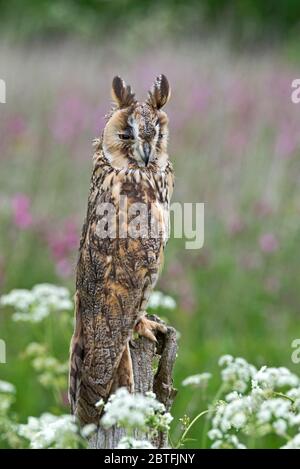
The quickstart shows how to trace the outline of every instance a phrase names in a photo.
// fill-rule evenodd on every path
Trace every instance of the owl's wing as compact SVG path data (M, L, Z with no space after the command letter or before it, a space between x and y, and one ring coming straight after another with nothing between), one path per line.
M101 203L110 203L115 204L113 191L118 185L118 175L114 174L115 179L111 180L111 173L106 173L92 183L89 201L88 215L84 227L77 270L76 312L75 317L76 324L71 346L69 395L72 411L82 423L99 423L100 409L94 406L101 399L106 400L110 393L123 354L130 338L138 316L140 300L144 286L148 260L144 249L139 239L121 238L99 238L99 226L103 221L98 209ZM119 206L114 205L117 211L122 210ZM159 244L161 240L153 240ZM101 187L100 191L95 189Z
M173 193L174 187L174 181L175 179L173 167L171 162L169 160L166 166L166 182L168 190L167 199L167 200L169 204Z
M165 178L159 177L156 183L138 177L139 184L134 186L133 176L123 171L115 171L104 165L100 157L95 163L88 205L88 211L81 238L80 253L77 268L76 312L75 316L76 324L71 346L70 375L69 393L72 410L82 423L99 423L100 409L94 406L101 398L106 401L118 376L118 367L123 367L126 362L123 357L140 311L144 309L150 294L157 279L159 266L162 262L162 254L164 242L163 237L143 238L118 238L114 236L101 238L98 230L105 225L105 218L98 208L109 202L116 210L116 223L123 223L127 218L127 214L121 212L128 207L119 205L119 199L116 193L122 187L128 197L128 205L144 198L149 202L155 201L154 217L157 217L158 225L162 223L161 210L168 212L170 199L173 188L173 173L171 165L167 165Z
M168 161L166 168L166 187L165 202L165 206L166 216L168 219L168 229L169 227L170 219L169 221L170 213L170 203L172 196L174 188L174 185L175 179L173 167L170 161Z
M72 414L75 414L76 404L76 396L77 396L80 384L80 378L83 360L83 341L82 328L79 307L79 295L77 291L74 298L75 308L75 327L71 342L70 349L70 356L69 379L69 384L68 395Z
M132 292L128 294L123 286L115 290L88 301L84 292L77 290L76 299L76 324L71 346L69 390L69 397L72 413L76 415L81 423L93 423L98 424L102 408L96 408L95 404L102 398L105 402L110 394L114 382L118 380L117 374L119 365L134 327L138 312L137 303L140 293L136 295ZM123 370L123 376L131 374L131 370ZM97 306L92 306L95 299L99 298ZM124 366L130 366L129 362L124 364ZM125 380L123 385L127 384Z

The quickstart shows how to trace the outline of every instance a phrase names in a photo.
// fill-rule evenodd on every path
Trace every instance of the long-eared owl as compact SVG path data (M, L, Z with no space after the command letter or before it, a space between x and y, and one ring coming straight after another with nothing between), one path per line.
M69 389L69 397L72 411L82 424L99 422L101 408L95 405L101 398L104 402L118 387L124 386L133 392L134 384L129 346L134 331L155 341L155 329L165 330L164 326L148 319L145 314L149 297L156 283L163 261L163 253L168 235L169 206L174 184L173 170L167 154L168 130L168 117L162 109L170 98L170 88L166 76L160 75L156 80L145 102L138 102L131 90L120 77L114 77L112 85L113 108L107 117L105 127L100 138L95 140L92 176L86 217L82 231L77 269L75 304L75 328L71 343Z

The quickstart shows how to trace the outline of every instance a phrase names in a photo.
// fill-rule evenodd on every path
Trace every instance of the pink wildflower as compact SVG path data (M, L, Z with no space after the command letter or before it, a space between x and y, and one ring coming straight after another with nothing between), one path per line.
M23 229L27 229L31 226L33 222L33 218L30 209L31 202L28 196L21 193L17 193L12 199L12 203L13 219L14 223L18 228Z
M259 238L259 242L261 250L265 253L271 253L276 252L279 248L279 244L278 240L274 234L270 233L265 233Z

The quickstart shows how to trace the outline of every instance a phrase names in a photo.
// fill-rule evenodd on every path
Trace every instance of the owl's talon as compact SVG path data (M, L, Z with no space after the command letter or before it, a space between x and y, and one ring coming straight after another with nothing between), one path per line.
M157 340L154 334L154 332L158 331L162 333L166 333L167 331L167 327L162 324L151 320L146 318L144 315L138 322L135 327L134 332L138 333L139 335L147 338L152 341L157 342Z

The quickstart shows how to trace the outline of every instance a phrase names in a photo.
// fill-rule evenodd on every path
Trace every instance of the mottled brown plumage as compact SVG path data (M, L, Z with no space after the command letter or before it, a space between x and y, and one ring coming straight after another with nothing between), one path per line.
M163 252L167 237L167 226L170 199L173 188L173 170L167 154L168 118L161 108L169 98L170 92L167 79L162 75L156 81L146 103L138 103L130 89L119 77L114 78L112 93L116 106L110 114L101 138L96 142L90 191L86 218L82 232L77 270L75 305L75 328L71 344L69 395L72 411L82 423L98 423L102 408L94 406L101 398L105 401L116 388L124 386L133 392L133 380L129 344L134 330L154 341L153 329L159 327L162 331L164 327L148 320L144 316L150 294L157 280L163 261ZM148 210L146 216L142 214L144 207ZM130 232L132 225L136 231Z

